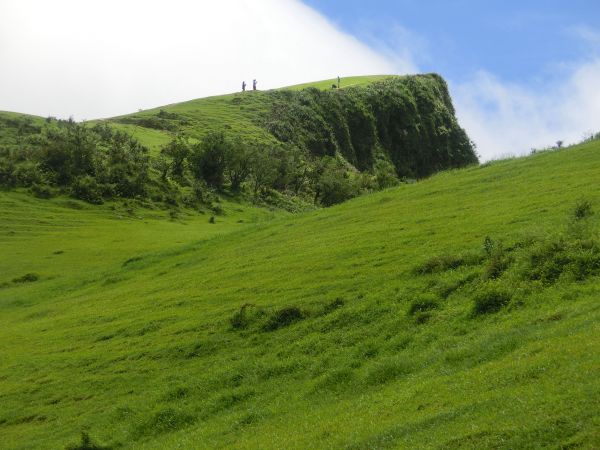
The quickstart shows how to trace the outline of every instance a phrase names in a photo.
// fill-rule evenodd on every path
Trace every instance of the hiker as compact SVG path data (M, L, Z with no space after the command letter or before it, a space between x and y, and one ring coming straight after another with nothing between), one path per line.
M256 91L257 89L257 81L255 78L253 81L253 90Z
M338 90L341 86L341 80L339 76L337 78L338 83L337 84L337 85Z
M246 90L246 83L244 80L242 83L242 92L245 92Z

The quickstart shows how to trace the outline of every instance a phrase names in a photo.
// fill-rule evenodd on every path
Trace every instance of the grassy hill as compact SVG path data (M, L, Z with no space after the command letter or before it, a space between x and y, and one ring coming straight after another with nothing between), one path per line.
M255 203L295 211L336 204L359 195L428 176L441 170L467 166L478 162L473 144L458 123L446 83L438 74L408 76L381 76L345 78L341 88L332 89L328 81L269 91L253 91L190 101L114 118L81 124L71 120L45 119L0 112L0 188L26 188L35 196L48 198L65 195L97 204L116 199L137 199L164 208L186 207L195 209L211 205L213 193L228 194Z
M63 199L39 200L18 192L0 193L2 215L0 273L0 431L3 449L86 448L79 432L86 431L99 448L338 448L359 449L410 448L597 448L600 438L600 329L600 240L598 236L600 141L578 147L440 173L428 179L358 198L338 206L291 216L232 206L212 225L205 216L170 217L160 210L127 209L121 203L92 206Z
M134 124L145 119L156 118L163 110L163 115L173 114L171 121L176 122L171 125L194 139L199 139L210 131L224 131L241 135L245 139L251 139L268 142L272 142L273 138L260 123L260 118L268 113L272 103L268 93L248 91L244 94L240 93L196 99L186 102L159 107L119 117L106 119L112 126L129 132L152 150L156 152L170 141L174 130L156 129ZM389 75L363 76L343 78L342 89L353 87L367 87L374 83L397 77ZM291 86L279 89L281 91L299 91L311 88L327 91L331 89L332 84L337 83L337 79L332 79ZM160 128L160 122L153 125ZM128 124L122 122L133 122Z

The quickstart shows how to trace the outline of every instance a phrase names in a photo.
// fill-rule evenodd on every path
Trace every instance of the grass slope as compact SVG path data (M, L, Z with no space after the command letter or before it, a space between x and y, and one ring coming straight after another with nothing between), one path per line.
M0 295L0 427L3 448L59 448L78 439L80 430L88 430L95 441L116 448L164 449L175 448L596 448L600 441L599 280L594 276L578 281L563 277L549 284L517 279L525 244L568 229L574 204L582 194L599 210L600 143L596 142L571 149L442 173L427 180L356 199L339 206L292 217L275 217L268 223L236 224L234 215L215 225L157 219L116 218L110 207L76 210L58 200L49 202L3 193L2 272ZM473 316L474 282L514 287L513 299L497 313ZM487 269L481 255L485 236L504 242L514 266L496 280L480 282ZM40 270L40 280L15 282L12 278ZM585 222L597 234L598 218L594 215Z

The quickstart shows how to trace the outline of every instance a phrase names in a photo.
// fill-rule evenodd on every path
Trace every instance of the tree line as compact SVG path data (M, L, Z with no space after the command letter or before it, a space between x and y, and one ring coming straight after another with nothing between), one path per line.
M298 203L328 206L345 201L364 192L391 186L399 183L393 165L384 159L378 160L371 171L361 173L341 157L334 155L317 156L292 143L248 141L222 132L210 132L199 140L192 140L182 135L175 135L169 143L163 147L157 157L150 157L149 150L133 137L104 123L91 126L73 121L48 119L43 126L20 127L18 137L12 144L0 146L0 185L6 188L25 187L39 197L67 194L79 199L96 204L115 198L133 198L146 199L171 205L183 204L193 206L208 202L213 193L228 193L234 195L245 195L255 200L271 202L282 196L295 199Z

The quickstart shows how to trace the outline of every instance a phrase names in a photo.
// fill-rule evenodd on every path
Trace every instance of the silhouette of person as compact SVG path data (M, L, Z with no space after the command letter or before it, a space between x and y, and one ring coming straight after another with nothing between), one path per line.
M246 83L244 80L242 83L242 91L245 92L246 88Z
M338 90L341 86L341 80L339 76L337 78L338 83L337 86Z
M256 91L257 89L257 81L255 78L253 81L253 90Z

